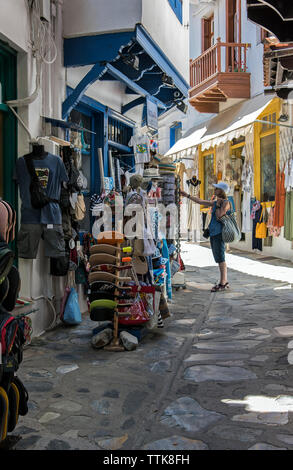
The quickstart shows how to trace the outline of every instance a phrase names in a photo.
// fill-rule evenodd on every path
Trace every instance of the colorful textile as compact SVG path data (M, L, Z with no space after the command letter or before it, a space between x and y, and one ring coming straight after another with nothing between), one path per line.
M273 225L276 227L280 227L284 226L284 218L285 204L286 196L285 181L285 177L284 172L278 172L276 176L276 184L275 205L274 218Z

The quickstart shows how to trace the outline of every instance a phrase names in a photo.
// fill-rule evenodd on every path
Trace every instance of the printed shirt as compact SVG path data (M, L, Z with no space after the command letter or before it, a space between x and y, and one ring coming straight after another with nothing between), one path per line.
M131 140L130 140L128 145L134 149L135 159L135 163L138 164L148 163L150 161L149 144L149 140L147 136L145 135L141 135L143 136L132 136Z
M19 187L22 204L21 205L21 224L51 224L62 225L62 220L61 210L58 203L51 202L41 209L36 209L31 206L30 186L31 178L26 165L24 158L22 157L17 160L15 169L16 173L16 177ZM34 166L41 185L49 198L60 200L61 187L62 183L68 181L67 173L63 162L61 158L55 155L48 153L46 157L42 159L33 159Z

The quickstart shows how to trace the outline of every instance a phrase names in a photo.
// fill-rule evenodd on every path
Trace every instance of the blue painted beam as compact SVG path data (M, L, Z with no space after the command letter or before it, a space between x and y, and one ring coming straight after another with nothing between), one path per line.
M135 107L140 105L144 103L145 103L146 100L144 96L143 98L142 96L138 98L123 106L121 111L123 115L124 114Z
M110 64L107 64L107 72L111 74L113 76L118 80L126 84L129 88L133 90L140 95L145 97L150 96L150 93L131 80L125 75L115 68ZM163 103L159 100L155 98L152 99L155 101L159 108L161 108L165 109L166 107L164 103Z
M164 72L173 79L175 85L183 94L187 99L188 95L189 85L168 58L143 27L142 25L137 25L136 30L136 39L137 41L145 51Z
M98 62L106 62L114 60L118 55L119 50L133 39L135 35L133 30L127 32L113 33L90 36L86 36L64 39L64 67L74 67L94 64Z
M127 86L125 90L125 94L135 95L140 94L131 89Z
M93 83L98 80L103 71L105 67L99 64L95 64L92 68L81 81L70 95L67 97L62 106L62 113L63 119L66 119L72 110L80 100L89 86Z

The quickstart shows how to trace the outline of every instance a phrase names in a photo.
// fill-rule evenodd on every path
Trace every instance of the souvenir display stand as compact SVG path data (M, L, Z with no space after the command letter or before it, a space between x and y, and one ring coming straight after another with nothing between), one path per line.
M177 175L175 181L176 187L175 198L175 202L178 209L178 227L175 244L176 248L176 258L171 261L172 267L171 265L172 282L172 286L177 291L181 288L186 290L185 276L184 271L184 267L180 256L181 248L181 241L180 243L181 238L180 225L181 218L180 183L180 177L181 176Z

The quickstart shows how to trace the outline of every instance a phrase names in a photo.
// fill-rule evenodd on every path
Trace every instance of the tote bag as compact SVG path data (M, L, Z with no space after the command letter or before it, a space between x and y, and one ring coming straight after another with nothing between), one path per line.
M255 234L255 238L261 239L265 239L267 236L267 227L263 220L263 216L264 208L262 208L261 216L258 223L257 222Z
M222 233L222 238L225 243L230 243L239 241L241 237L241 233L239 228L237 224L235 216L233 212L229 213L231 214L226 214L219 219L218 220L223 224Z

